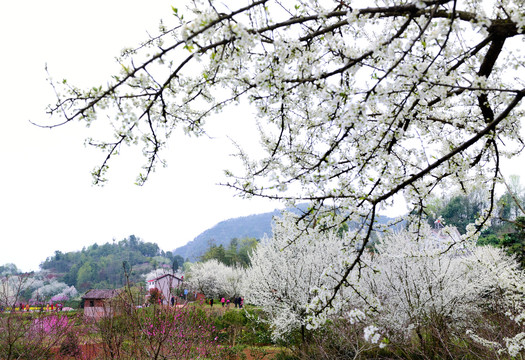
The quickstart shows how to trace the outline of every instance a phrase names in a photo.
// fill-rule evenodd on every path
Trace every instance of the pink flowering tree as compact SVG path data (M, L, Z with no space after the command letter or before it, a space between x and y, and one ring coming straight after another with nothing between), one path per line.
M197 359L201 358L218 359L224 358L224 350L217 341L218 333L213 324L213 320L208 313L197 307L191 306L178 308L159 306L154 305L146 308L137 308L134 304L134 298L131 287L127 287L111 302L115 312L114 316L104 318L94 324L93 331L102 339L103 351L106 358L118 359L123 358L146 359Z
M54 315L49 317L46 313L27 313L19 311L14 311L16 305L20 300L22 291L30 287L33 280L30 273L21 275L11 276L0 279L0 299L1 305L9 305L9 313L0 315L0 358L5 359L50 359L53 355L53 349L61 346L63 342L67 337L76 336L73 328L74 320L67 317Z

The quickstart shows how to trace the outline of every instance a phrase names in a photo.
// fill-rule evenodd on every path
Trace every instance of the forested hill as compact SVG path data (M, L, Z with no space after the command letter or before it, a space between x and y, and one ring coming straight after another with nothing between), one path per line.
M137 237L133 235L120 241L101 245L93 244L79 251L63 253L55 250L55 255L47 258L40 266L42 270L45 270L60 281L81 291L91 288L119 288L125 284L123 264L125 262L127 267L131 269L131 282L144 281L143 275L161 266L172 267L174 263L182 267L183 259L179 257L174 257L170 251L166 252L160 250L157 244L143 241Z

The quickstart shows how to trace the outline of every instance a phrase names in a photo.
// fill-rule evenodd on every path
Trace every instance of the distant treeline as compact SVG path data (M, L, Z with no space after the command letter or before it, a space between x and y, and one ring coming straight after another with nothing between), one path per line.
M258 241L256 238L247 238L239 239L235 238L231 239L227 247L221 244L217 246L213 240L209 241L209 246L207 251L201 256L200 260L203 262L214 259L228 266L236 266L245 268L250 266L250 256L253 250L258 245Z
M521 186L519 177L511 176L506 192L496 200L493 205L495 209L492 220L488 227L482 231L478 241L478 245L490 245L505 248L509 254L516 256L519 262L525 267L525 213L524 209L525 199L525 189ZM423 210L427 216L428 221L432 226L439 219L443 224L455 226L461 234L465 234L467 225L474 222L483 210L490 207L490 203L487 203L487 196L481 190L474 190L467 194L455 194L442 198L436 197Z

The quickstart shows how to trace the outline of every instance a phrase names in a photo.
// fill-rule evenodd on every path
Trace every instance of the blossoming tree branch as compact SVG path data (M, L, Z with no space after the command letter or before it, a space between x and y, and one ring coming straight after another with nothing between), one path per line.
M146 181L156 166L163 163L162 153L175 128L180 127L190 134L200 135L206 132L206 120L226 107L241 102L250 102L255 110L265 157L256 161L240 149L239 155L245 165L245 174L229 173L229 186L246 195L312 203L312 211L304 217L314 223L328 206L340 218L334 223L353 222L362 226L345 244L349 257L332 292L333 297L359 266L362 252L375 228L378 211L391 204L396 195L403 195L416 217L424 217L427 198L436 189L481 187L488 190L489 206L467 235L473 235L486 224L494 207L494 187L500 180L500 157L513 157L522 151L523 143L520 133L525 87L524 57L519 48L524 39L525 11L523 2L510 0L480 1L437 0L419 1L379 0L375 1L261 0L244 1L234 11L220 1L193 1L186 12L172 8L177 24L172 27L161 25L159 34L148 39L137 48L124 50L119 60L123 70L104 85L82 90L65 81L54 84L59 99L49 110L55 120L51 127L77 120L96 126L96 120L109 122L113 131L111 140L87 140L105 154L101 163L93 172L94 183L104 183L110 162L126 145L142 145L145 163L137 183Z

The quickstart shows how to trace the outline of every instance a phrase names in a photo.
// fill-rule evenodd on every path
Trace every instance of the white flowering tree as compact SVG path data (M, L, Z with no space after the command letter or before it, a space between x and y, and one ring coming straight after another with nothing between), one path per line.
M236 266L227 266L225 270L221 275L222 279L222 293L228 298L233 298L242 295L242 283L246 272L243 268Z
M369 266L364 270L360 279L353 279L359 286L359 293L374 300L372 309L378 312L378 323L394 335L411 336L414 330L420 334L432 322L444 322L440 326L447 327L447 321L452 324L465 321L472 307L478 303L482 295L480 289L486 284L479 284L478 273L466 267L462 259L463 253L450 250L444 255L442 240L427 227L423 227L418 233L406 231L384 237L376 246L376 252L372 254L366 253L362 258Z
M241 281L245 270L234 267L230 267L214 259L204 262L197 263L192 265L188 273L187 281L190 286L202 293L207 297L212 298L221 296L230 297L239 296L241 293Z
M266 320L271 326L272 334L275 339L286 339L292 331L301 329L304 342L306 328L310 326L312 319L309 307L315 296L315 290L322 287L331 288L337 284L337 279L325 276L325 271L338 266L344 247L344 241L336 231L322 231L318 229L309 229L306 233L296 226L298 220L293 214L287 214L281 219L277 219L273 227L273 237L263 239L255 249L250 258L251 266L247 271L244 281L245 302L261 307L266 315Z
M369 265L362 270L361 276L352 280L359 292L349 294L351 304L359 309L368 309L366 320L377 336L368 338L378 341L381 334L393 342L402 343L417 335L422 343L422 349L429 339L439 342L438 348L445 349L449 337L462 338L467 333L480 343L509 353L513 356L525 348L525 328L522 323L525 316L525 275L514 258L509 256L501 249L464 244L454 247L447 252L443 253L444 237L427 227L415 229L385 236L376 246L376 252L364 254L362 260ZM503 314L507 314L516 323L519 330L510 337L488 340L479 338L477 334L482 328L486 334L490 326L483 320L485 313L497 305Z
M73 286L69 286L65 283L56 280L52 280L44 283L42 280L36 280L32 287L36 289L32 293L32 299L36 301L49 301L56 302L56 299L63 299L62 301L70 299L76 297L78 293L77 289Z
M22 293L25 289L29 287L32 281L31 274L27 273L28 274L11 275L7 275L0 277L0 306L4 308L9 307L13 309L17 304L21 297Z
M264 239L251 256L252 266L247 270L243 291L247 302L261 307L276 339L287 339L293 330L315 329L330 317L347 319L350 324L358 324L365 341L383 346L389 343L405 346L415 338L421 341L419 351L435 352L439 349L446 352L448 346L454 346L454 339L470 338L483 345L514 356L525 349L525 274L513 257L506 255L502 249L475 246L475 241L460 242L458 232L451 228L432 229L428 226L412 226L410 230L386 234L370 249L362 253L359 271L353 272L332 302L333 306L319 311L323 296L330 296L329 290L341 282L338 276L350 258L357 257L361 250L358 246L349 253L346 244L353 234L322 229L328 224L326 219L318 220L316 228L310 228L305 232L296 224L302 220L293 215L288 214L274 224L272 239ZM507 334L496 333L485 316L497 312L514 324ZM491 335L490 339L484 338L479 334Z
M488 347L497 349L499 353L506 353L513 357L525 354L525 270L521 268L515 258L509 256L501 249L495 249L491 247L482 247L475 250L474 256L470 257L470 262L469 266L479 269L480 274L480 278L485 279L490 278L494 284L493 290L501 291L502 296L498 298L498 305L504 309L506 315L513 325L512 328L517 330L512 334L503 338L502 341L492 341L482 338L473 332L469 332L475 340Z
M369 242L378 212L401 193L418 216L424 212L428 194L441 185L447 189L456 186L466 191L471 183L489 189L488 207L469 235L482 227L494 207L494 187L498 180L500 158L516 155L521 149L520 120L523 115L522 99L525 94L525 59L521 51L525 21L525 4L517 0L470 1L448 0L377 0L372 2L343 0L255 0L228 2L194 0L187 12L173 8L177 24L160 27L160 32L136 48L125 50L120 59L123 69L104 85L82 90L64 81L54 85L58 95L57 103L49 107L56 126L78 119L96 127L96 118L104 118L103 129L114 129L112 140L87 140L105 153L100 166L93 171L95 184L103 182L110 162L124 145L142 144L146 162L137 182L142 184L162 160L162 154L176 126L198 136L206 131L206 119L228 105L243 101L252 103L261 130L260 139L267 156L255 161L241 150L239 154L246 167L245 174L233 174L228 185L244 194L312 203L314 214L326 204L342 210L340 222L350 220L364 227L345 243L347 249ZM330 308L349 277L360 265L360 256L349 258L338 274L338 284L320 297L321 307Z

